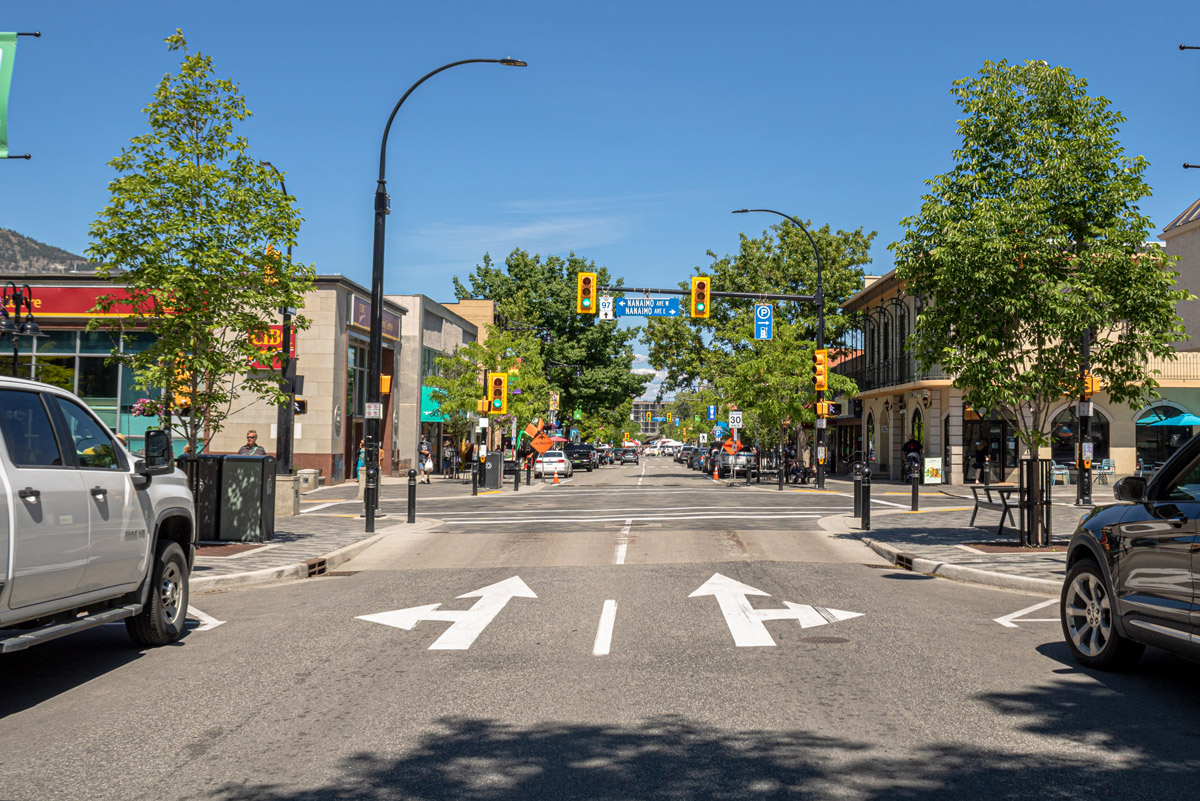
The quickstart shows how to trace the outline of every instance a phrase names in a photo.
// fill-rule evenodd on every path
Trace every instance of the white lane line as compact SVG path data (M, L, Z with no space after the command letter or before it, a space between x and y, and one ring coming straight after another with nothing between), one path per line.
M189 605L187 608L187 617L196 619L201 624L193 630L197 631L207 631L222 625L225 621L217 620L209 615Z
M332 502L324 503L301 510L300 514L305 514L341 504L350 503L357 503L361 505L362 501L334 501Z
M638 481L638 486L641 486L645 475L646 465L643 464L641 467L641 474Z
M615 551L614 564L620 565L625 563L626 554L628 545L628 536L633 520L631 518L625 520L624 526L619 535Z
M1024 615L1035 611L1059 602L1059 599L1052 599L1034 605L1002 617L993 620L1004 627L1019 628L1013 621L1020 618ZM1059 622L1058 618L1051 619L1027 619L1019 620L1019 622Z
M818 518L826 516L818 514L790 513L786 514L723 514L701 515L646 515L627 518L623 515L614 517L588 516L584 517L558 517L540 516L519 518L511 517L503 517L467 519L445 519L444 523L465 525L474 524L518 523L541 522L547 523L558 522L603 522L620 521L628 519L634 521L681 520L697 520L762 519L783 519Z
M910 508L911 504L904 504L880 500L875 498L871 498L871 502L874 504L881 504L895 507L904 508Z
M593 650L593 656L605 656L610 654L612 633L614 628L617 605L617 600L606 600L603 605Z
M606 510L615 513L627 514L646 513L659 513L675 511L731 511L744 510L763 511L772 508L763 504L730 506L714 505L693 505L677 507L621 508ZM456 517L481 516L492 516L506 514L519 514L526 515L536 512L559 514L575 513L580 514L592 514L597 510L585 508L562 508L548 506L544 507L511 509L491 509L476 511L463 511L454 513ZM845 506L805 505L804 512L812 512L825 510L834 511L845 511ZM776 511L787 512L786 507Z

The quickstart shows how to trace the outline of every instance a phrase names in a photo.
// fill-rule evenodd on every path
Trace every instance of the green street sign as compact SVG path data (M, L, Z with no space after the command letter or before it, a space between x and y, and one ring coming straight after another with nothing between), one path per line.
M574 412L574 419L577 420L581 420L582 416L581 409L577 408Z

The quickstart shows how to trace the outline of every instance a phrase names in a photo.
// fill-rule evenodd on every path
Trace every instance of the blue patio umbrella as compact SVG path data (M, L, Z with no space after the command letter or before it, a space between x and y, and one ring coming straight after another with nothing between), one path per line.
M1195 426L1200 425L1200 417L1189 413L1185 413L1168 418L1158 420L1145 424L1152 426Z

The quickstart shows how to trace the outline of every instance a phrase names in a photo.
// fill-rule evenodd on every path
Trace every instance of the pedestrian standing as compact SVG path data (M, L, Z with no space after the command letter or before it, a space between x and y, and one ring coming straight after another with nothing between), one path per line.
M427 437L423 435L420 444L418 457L420 474L419 478L422 483L429 484L429 474L433 469L431 445Z
M245 445L241 446L237 452L237 455L245 455L266 457L267 453L257 442L257 432L254 430L249 430L246 435L247 441Z
M976 476L973 483L979 483L984 474L984 471L988 469L988 465L990 461L990 455L985 443L982 441L977 441L974 456L974 464L976 471Z
M442 469L444 478L449 478L452 470L455 452L450 439L446 438L443 445L442 452Z

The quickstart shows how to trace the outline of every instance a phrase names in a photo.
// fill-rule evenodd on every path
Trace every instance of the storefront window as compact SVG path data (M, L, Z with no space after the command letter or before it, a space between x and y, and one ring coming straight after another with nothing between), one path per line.
M1071 405L1055 417L1051 429L1051 457L1055 463L1062 465L1073 465L1076 460L1076 451L1078 424L1075 406ZM1110 457L1109 426L1108 421L1101 415L1092 415L1090 422L1090 438L1093 444L1093 461L1097 462Z
M39 351L35 372L35 379L74 393L76 376L76 359L72 356L43 356Z
M1187 414L1184 409L1171 405L1161 405L1143 412L1136 422L1136 447L1138 466L1147 469L1152 469L1159 466L1169 458L1176 450L1190 439L1195 429L1191 426L1159 425L1150 424Z
M1017 467L1018 443L1014 428L996 413L985 419L965 406L964 411L963 443L965 456L963 467L964 480L972 480L976 452L982 447L988 454L992 480L1000 480L1006 471Z
M868 462L874 462L876 457L875 450L875 426L873 413L869 413L867 420L866 431L866 443L868 451L867 456Z
M367 348L351 344L348 351L347 368L346 407L349 415L362 417L365 413L365 404L367 369Z

